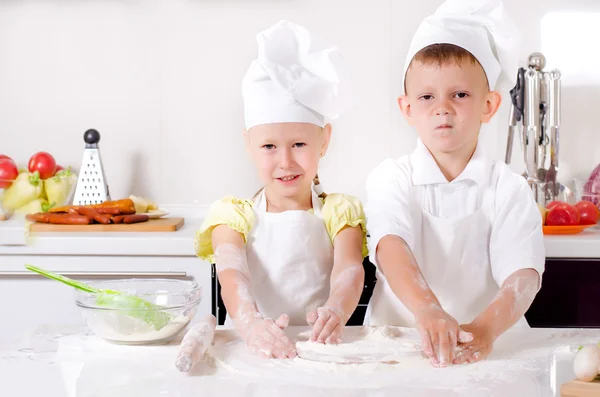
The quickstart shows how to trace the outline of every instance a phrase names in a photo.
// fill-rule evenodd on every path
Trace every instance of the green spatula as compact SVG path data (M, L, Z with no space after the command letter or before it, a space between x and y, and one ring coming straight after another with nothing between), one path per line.
M139 319L151 325L154 329L159 330L168 324L171 318L170 314L163 311L161 307L136 296L129 295L124 292L106 289L96 289L89 285L31 265L25 265L26 269L81 290L91 293L96 294L96 304L99 306L117 310L125 315Z

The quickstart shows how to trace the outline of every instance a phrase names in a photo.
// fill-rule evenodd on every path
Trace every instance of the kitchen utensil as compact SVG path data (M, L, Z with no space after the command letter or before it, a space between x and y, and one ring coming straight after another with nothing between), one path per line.
M175 364L178 369L183 372L187 372L191 370L193 366L199 362L210 347L214 337L216 325L216 317L209 313L206 317L189 329L183 338Z
M75 290L75 304L81 308L88 327L97 335L111 342L121 344L151 344L164 343L172 339L185 329L196 313L202 297L202 290L200 285L194 281L167 279L123 279L99 281L88 283L94 288L121 291L140 297L154 305L161 314L170 318L163 328L157 329L150 324L135 317L127 315L132 310L126 310L99 305L95 295L81 290ZM142 308L137 311L143 312L148 310Z
M118 309L127 315L141 320L151 325L158 331L162 328L170 321L170 315L162 311L160 307L149 302L139 297L127 294L123 292L109 289L98 289L89 285L31 265L25 265L26 269L86 292L95 294L95 298L96 304L102 307L113 309Z
M549 226L543 225L543 234L550 235L555 235L576 234L580 233L584 230L591 227L592 227L597 225L584 225L562 226Z
M106 181L98 145L100 138L99 132L93 129L89 129L84 134L84 140L86 143L73 203L75 205L79 205L98 204L110 199L109 187Z
M158 219L151 219L145 222L130 224L103 224L69 225L65 225L41 223L32 223L29 227L29 233L40 232L174 232L180 229L184 224L184 218L162 218Z
M533 53L529 56L527 69L519 68L515 87L510 91L511 97L511 104L505 161L508 165L511 161L514 136L520 133L521 146L525 167L524 175L533 191L536 201L544 206L546 202L556 200L564 189L557 179L559 168L559 158L561 99L561 73L555 69L548 72L543 70L546 63L545 57L540 53ZM541 188L542 183L545 187Z

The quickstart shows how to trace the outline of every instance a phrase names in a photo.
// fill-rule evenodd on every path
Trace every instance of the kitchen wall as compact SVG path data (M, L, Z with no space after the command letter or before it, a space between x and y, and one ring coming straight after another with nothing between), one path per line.
M353 112L334 123L333 143L319 170L326 191L342 191L365 198L364 181L370 170L384 158L400 156L413 150L416 134L408 128L396 106L405 54L411 38L421 19L433 12L441 0L399 1L393 0L1 0L0 5L0 153L7 153L24 165L33 151L50 151L62 165L80 166L84 145L82 137L85 130L93 127L102 133L100 148L113 198L136 194L149 196L163 204L207 204L226 194L249 196L261 186L244 149L241 80L256 51L255 34L283 18L302 24L328 41L338 45L351 67L362 102ZM505 0L505 4L524 35L521 53L524 67L529 53L542 50L547 56L549 67L559 67L563 73L563 103L559 177L566 183L574 177L586 176L600 160L600 138L595 129L600 83L600 56L597 52L597 39L600 35L600 2L596 0ZM490 155L502 160L505 150L509 100L507 96L496 120L484 129L482 139ZM520 171L519 161L512 166Z

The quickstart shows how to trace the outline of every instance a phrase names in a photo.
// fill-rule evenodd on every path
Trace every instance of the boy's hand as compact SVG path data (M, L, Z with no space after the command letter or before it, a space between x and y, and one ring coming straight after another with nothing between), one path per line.
M458 322L438 305L432 304L415 313L417 328L421 336L424 354L429 357L433 366L438 367L445 367L454 361L454 351L459 341L464 342L472 340L472 336L459 328Z
M459 350L452 364L461 364L466 362L470 363L474 363L484 359L490 355L493 350L493 345L495 341L495 337L489 328L484 325L472 323L460 326L465 331L470 332L473 336L472 341L459 344Z

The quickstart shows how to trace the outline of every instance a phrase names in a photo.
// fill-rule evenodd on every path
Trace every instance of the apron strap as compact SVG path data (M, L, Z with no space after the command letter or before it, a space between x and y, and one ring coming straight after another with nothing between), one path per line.
M266 213L266 203L265 190L264 187L258 195L254 203L253 208L256 212Z

